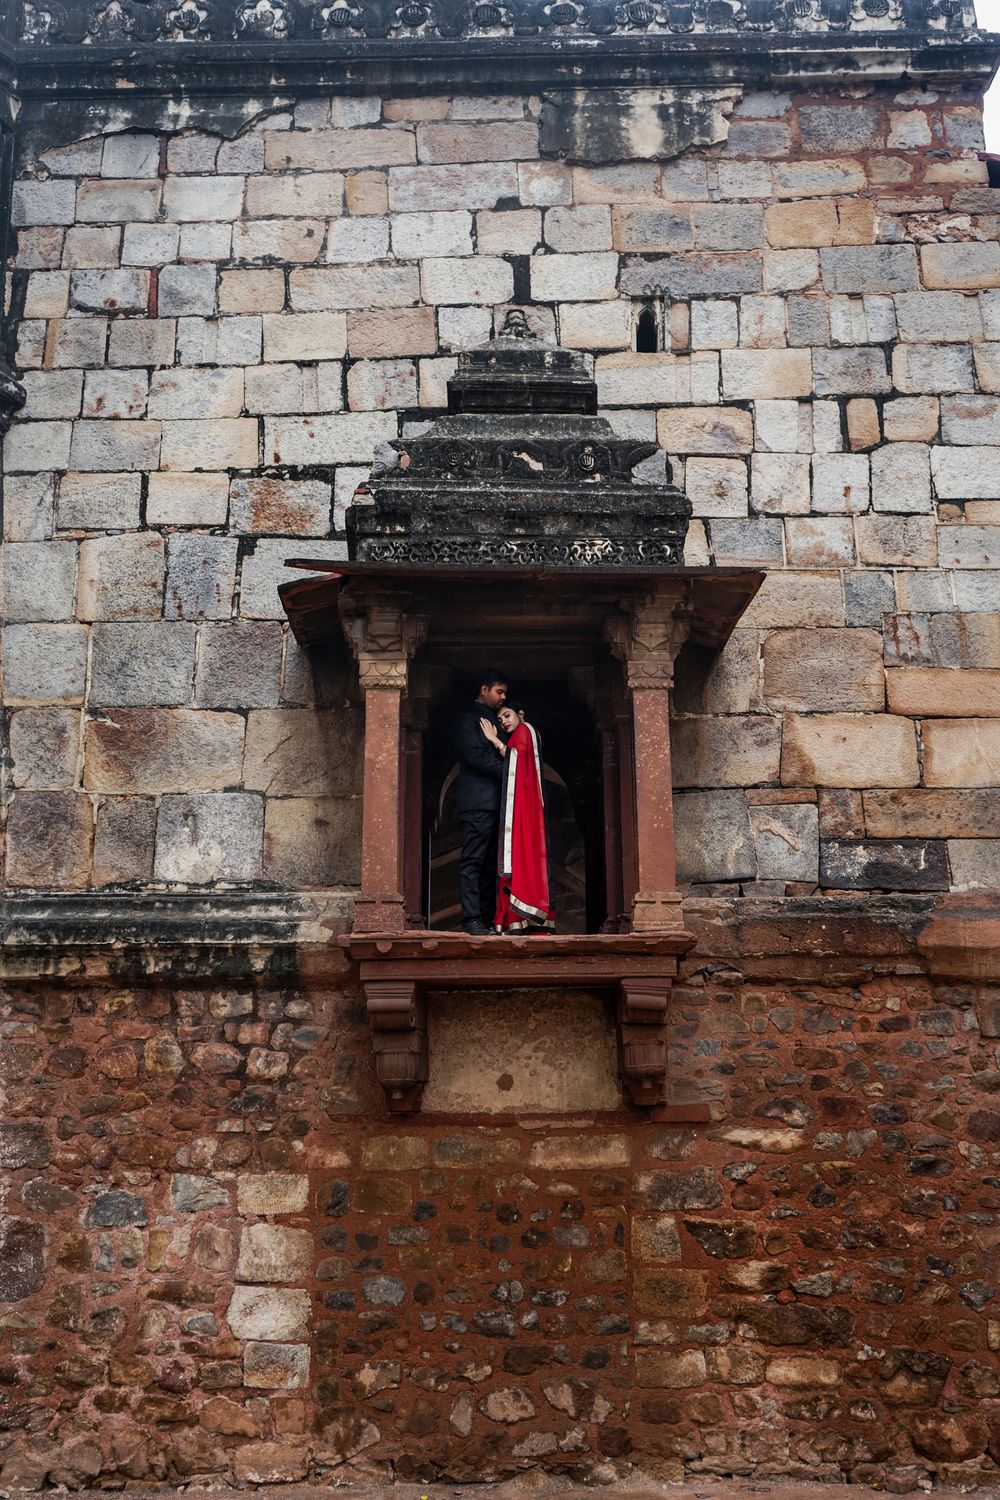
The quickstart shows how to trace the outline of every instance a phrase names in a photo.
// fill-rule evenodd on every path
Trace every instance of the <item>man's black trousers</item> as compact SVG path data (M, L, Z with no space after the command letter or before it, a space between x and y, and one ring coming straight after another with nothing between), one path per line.
M459 814L459 822L462 834L462 846L458 869L458 882L463 924L480 921L491 927L494 923L497 895L497 868L499 812L495 811L470 811Z

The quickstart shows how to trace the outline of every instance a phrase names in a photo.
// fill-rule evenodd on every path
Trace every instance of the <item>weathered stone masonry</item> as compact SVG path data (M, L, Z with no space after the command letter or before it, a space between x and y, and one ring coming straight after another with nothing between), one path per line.
M20 96L11 200L10 355L27 397L4 447L5 962L0 1159L7 1173L0 1310L3 1484L226 1476L243 1482L325 1475L486 1478L538 1465L579 1477L706 1472L991 1483L1000 1465L998 1238L1000 1031L995 895L1000 863L1000 199L980 159L980 91L998 50L954 6L767 9L656 5L450 9L141 7L116 0L93 20L27 7L3 79ZM653 1127L623 1105L587 1114L545 1092L546 1061L516 1053L517 1090L537 1075L538 1107L504 1115L504 1088L482 1064L477 1108L387 1122L355 976L338 949L358 879L363 714L345 652L306 657L288 634L276 591L287 556L343 557L343 513L379 444L440 412L457 351L484 339L514 305L543 336L593 355L603 408L621 431L656 440L694 506L686 562L764 566L769 577L708 677L692 655L679 658L673 752L686 923L699 940L670 1003L674 1097L708 1105L709 1124ZM610 1028L601 997L580 995L579 1037ZM648 305L664 347L634 353L636 316ZM471 1028L503 1037L503 1006L476 1000Z

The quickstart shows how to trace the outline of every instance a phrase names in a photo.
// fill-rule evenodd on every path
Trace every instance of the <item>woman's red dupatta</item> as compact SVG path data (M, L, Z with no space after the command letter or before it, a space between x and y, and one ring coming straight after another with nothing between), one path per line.
M507 744L500 816L498 867L499 871L499 893L495 921L497 932L516 932L534 928L554 930L554 913L550 904L542 764L538 737L530 725L522 723L512 732Z

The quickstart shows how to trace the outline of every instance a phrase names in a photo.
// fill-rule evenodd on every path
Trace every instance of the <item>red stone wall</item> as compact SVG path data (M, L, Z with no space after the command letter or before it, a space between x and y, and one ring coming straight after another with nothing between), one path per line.
M139 981L134 960L85 959L70 977L10 985L4 1009L2 1160L9 1173L2 1279L3 1485L213 1476L241 1481L363 1476L487 1478L538 1465L576 1476L786 1473L878 1483L901 1469L949 1483L995 1482L1000 1462L1000 1317L996 1270L1000 1192L1000 989L933 970L957 933L915 898L906 909L806 915L705 903L689 915L702 944L675 996L672 1063L679 1093L711 1102L711 1124L659 1127L634 1114L385 1119L353 977L325 952L272 953L255 979L215 976Z

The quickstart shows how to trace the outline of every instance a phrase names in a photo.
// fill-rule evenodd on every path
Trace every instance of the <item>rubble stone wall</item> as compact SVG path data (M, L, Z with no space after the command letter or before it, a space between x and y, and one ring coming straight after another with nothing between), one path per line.
M288 555L343 556L343 512L377 445L441 409L457 350L484 339L507 305L524 305L537 331L594 355L602 402L621 429L658 441L695 505L687 562L763 565L769 577L706 683L681 664L675 758L682 877L693 884L770 894L826 889L963 889L995 883L1000 857L1000 525L1000 195L987 187L977 96L875 85L825 95L715 90L702 145L670 157L659 91L627 98L633 128L608 135L620 98L544 105L538 97L316 98L268 111L240 137L130 129L120 99L107 134L51 140L15 184L16 264L11 291L28 402L6 445L6 693L12 785L5 872L13 888L268 882L300 888L353 885L358 870L359 718L341 661L321 689L283 626L276 588ZM647 289L663 288L664 352L633 353L634 320ZM614 138L633 160L567 162L552 152Z
M931 974L920 936L936 918L926 897L877 912L839 898L792 919L757 902L694 903L688 917L701 942L672 1001L671 1071L712 1105L710 1126L652 1126L628 1111L384 1119L361 1001L333 949L244 953L242 978L206 954L56 956L7 988L4 1012L2 1160L7 1180L0 1278L4 1485L97 1485L117 1479L490 1478L537 1467L610 1483L633 1466L650 1474L784 1474L857 1482L995 1484L1000 1470L1000 1301L997 1294L1000 989Z

